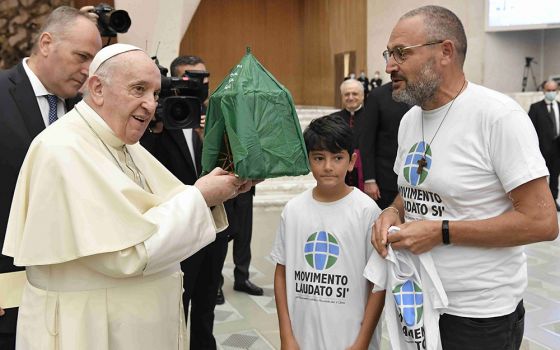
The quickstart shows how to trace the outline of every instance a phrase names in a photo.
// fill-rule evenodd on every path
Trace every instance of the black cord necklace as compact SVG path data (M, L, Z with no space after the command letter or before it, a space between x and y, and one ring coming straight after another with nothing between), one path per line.
M431 148L431 144L432 144L442 125L446 118L456 99L463 89L466 83L466 79L465 79L460 89L452 100L450 105L445 114L429 144L426 146L424 134L423 112L421 117L422 133L422 139L424 147L424 152L422 157L417 162L418 165L417 170L417 174L421 175L425 166L427 166L427 161L426 157L427 151Z

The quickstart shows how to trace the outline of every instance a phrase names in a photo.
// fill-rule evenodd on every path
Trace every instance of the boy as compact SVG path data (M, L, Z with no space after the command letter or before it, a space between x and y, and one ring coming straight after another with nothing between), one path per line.
M381 211L372 199L360 191L345 184L345 175L353 169L356 156L353 152L352 131L346 122L338 116L330 115L312 121L303 134L308 153L311 170L317 182L316 186L289 201L284 209L271 256L277 264L275 274L275 293L279 322L282 349L367 349L383 308L385 291L370 293L372 286L362 275L371 252L370 233L374 221ZM383 260L376 254L381 269L385 266ZM376 335L377 349L380 338Z

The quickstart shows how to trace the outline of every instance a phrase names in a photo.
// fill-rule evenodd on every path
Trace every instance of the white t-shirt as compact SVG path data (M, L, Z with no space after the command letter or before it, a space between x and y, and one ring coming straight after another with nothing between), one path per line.
M370 291L367 281L362 274L372 250L370 242L371 228L380 211L374 201L362 192L356 189L340 200L328 203L315 201L310 189L289 201L283 211L275 242L271 254L272 259L277 263L285 266L286 274L286 289L288 308L294 334L301 350L332 349L345 349L353 343L357 337ZM379 345L380 333L376 331L371 343ZM386 266L382 263L378 268L382 270Z
M387 259L387 270L385 274L374 268L378 263L379 256L372 254L364 271L364 276L375 285L374 290L381 289L386 289L384 314L392 350L442 350L439 329L439 316L447 308L448 300L434 265L430 251L416 256L407 250L394 250L389 245Z
M423 220L478 220L494 217L511 210L513 206L507 194L517 187L534 179L549 175L539 150L536 132L529 118L519 105L505 95L469 82L465 91L457 97L455 101L432 111L423 111L418 107L413 107L403 118L400 125L398 139L399 146L394 170L398 175L399 192L404 201L406 221ZM506 248L489 248L458 246L439 245L431 251L437 270L449 299L449 314L467 317L493 317L508 314L514 311L527 285L526 259L522 246ZM421 175L417 174L418 167L417 162L424 153L423 138L430 146L426 155L427 164ZM450 111L438 131L441 122L450 107ZM422 114L424 118L424 135L422 135Z

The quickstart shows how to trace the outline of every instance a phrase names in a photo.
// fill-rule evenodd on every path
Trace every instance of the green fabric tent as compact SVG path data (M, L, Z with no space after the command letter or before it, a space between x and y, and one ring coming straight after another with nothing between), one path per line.
M299 122L291 95L257 60L248 49L246 54L219 86L210 98L206 121L202 158L203 173L207 173L217 166L233 172L242 178L261 179L283 176L295 176L309 173L307 154Z

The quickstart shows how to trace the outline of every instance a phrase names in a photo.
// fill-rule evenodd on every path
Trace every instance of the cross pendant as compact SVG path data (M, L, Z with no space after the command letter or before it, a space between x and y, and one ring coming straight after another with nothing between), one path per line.
M417 170L417 174L422 174L424 168L427 164L427 162L425 158L423 157L417 161L418 166Z

